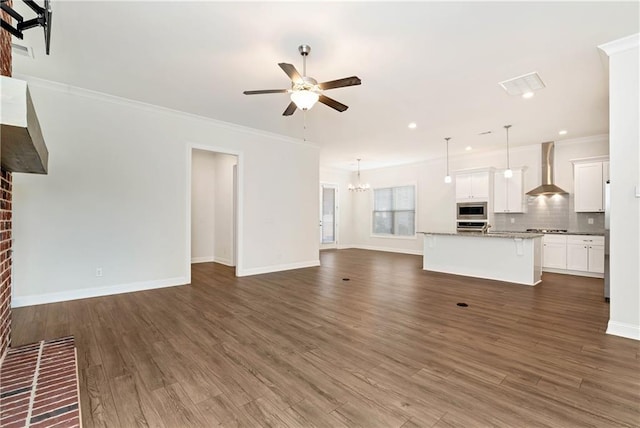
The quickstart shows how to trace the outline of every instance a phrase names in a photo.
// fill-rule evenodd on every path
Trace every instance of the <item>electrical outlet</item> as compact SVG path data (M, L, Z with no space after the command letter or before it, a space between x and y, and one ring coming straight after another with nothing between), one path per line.
M101 267L97 267L99 268L96 268L96 277L102 277L103 275L103 271Z
M594 225L594 219L592 218L588 218L588 224L592 225L593 223Z
M515 218L511 217L513 218L510 218L510 223L513 224L515 223Z

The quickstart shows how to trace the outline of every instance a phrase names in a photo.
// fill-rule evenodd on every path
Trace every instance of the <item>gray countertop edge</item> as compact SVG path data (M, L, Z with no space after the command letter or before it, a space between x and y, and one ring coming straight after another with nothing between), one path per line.
M461 236L476 237L512 239L514 238L527 239L540 238L544 236L544 234L531 233L523 232L497 232L490 233L472 232L418 232L416 233L427 235L454 236Z
M605 232L604 231L598 232L585 232L570 231L566 232L548 232L543 234L550 235L579 235L600 236L604 236ZM493 231L493 233L532 233L534 232L512 231Z

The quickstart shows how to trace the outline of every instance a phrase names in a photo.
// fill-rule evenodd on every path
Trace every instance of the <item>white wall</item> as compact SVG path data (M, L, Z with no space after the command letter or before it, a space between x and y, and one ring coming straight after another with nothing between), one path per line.
M235 265L234 256L234 198L233 189L234 185L233 181L234 167L237 163L237 156L215 153L215 215L214 261L220 263L231 266Z
M191 201L191 261L194 263L214 261L215 219L216 198L215 185L216 181L215 172L215 166L216 152L194 149L192 156Z
M455 231L455 175L457 171L479 168L504 168L506 164L506 152L501 150L492 152L470 153L451 157L449 170L454 179L452 184L443 183L446 172L446 162L445 158L407 165L361 171L362 181L368 182L372 188L377 188L413 184L417 184L417 231L446 232ZM372 191L354 195L350 200L351 204L353 236L351 246L361 248L422 254L422 236L410 239L396 238L384 238L371 236L371 221L373 202ZM558 141L555 146L555 183L569 192L573 192L573 166L571 160L608 154L608 136L603 135L591 137ZM510 151L510 162L512 167L526 167L524 178L525 192L541 184L541 142L525 146L514 147ZM340 234L344 233L341 227Z
M609 55L610 125L611 146L610 165L610 205L611 209L610 226L610 318L607 333L640 340L640 166L640 136L639 121L640 113L639 86L640 66L639 44L640 34L609 43L600 47Z
M245 275L318 264L317 218L318 214L319 148L284 137L53 83L28 78L35 106L50 153L49 174L45 176L14 174L14 306L18 306L148 288L183 284L190 281L190 239L189 232L191 147L205 148L239 155L239 211L242 218L238 226L239 242L238 275ZM103 277L96 277L96 267L103 268Z

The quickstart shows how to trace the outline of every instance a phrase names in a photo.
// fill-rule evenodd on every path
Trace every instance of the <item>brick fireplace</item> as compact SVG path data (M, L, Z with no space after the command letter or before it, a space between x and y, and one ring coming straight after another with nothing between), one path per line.
M0 427L75 428L81 426L81 419L78 386L77 357L74 340L72 336L41 341L37 343L16 348L11 346L11 301L12 235L12 201L13 181L12 172L0 167ZM6 31L0 29L0 75L11 77L12 70L11 35ZM3 21L11 22L11 18L1 10ZM7 4L11 6L11 0Z
M10 344L11 320L11 278L12 222L12 173L1 169L0 174L1 187L0 204L0 360L4 357ZM11 77L12 66L11 37L7 31L0 31L0 74ZM10 21L9 15L2 11L2 16L5 21Z

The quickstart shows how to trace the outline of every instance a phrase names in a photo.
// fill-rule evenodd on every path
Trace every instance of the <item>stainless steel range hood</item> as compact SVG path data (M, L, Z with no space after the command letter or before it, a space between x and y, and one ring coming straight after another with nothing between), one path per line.
M541 178L542 176L542 185L537 187L526 193L528 196L550 195L559 194L567 194L569 193L554 184L554 142L544 142L541 147L542 151L541 163L542 171Z
M0 162L3 169L13 172L47 174L48 166L48 153L41 130L27 86L27 82L4 76L0 76Z

